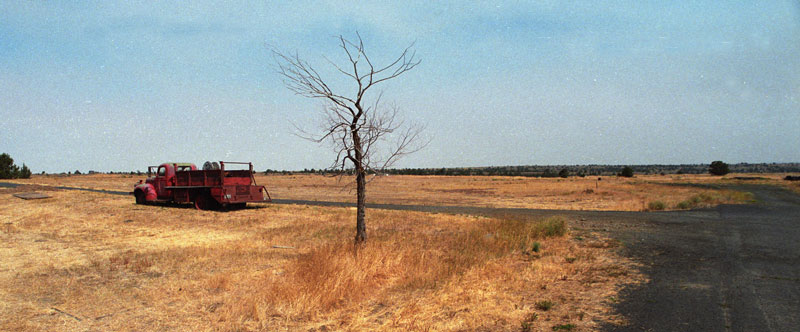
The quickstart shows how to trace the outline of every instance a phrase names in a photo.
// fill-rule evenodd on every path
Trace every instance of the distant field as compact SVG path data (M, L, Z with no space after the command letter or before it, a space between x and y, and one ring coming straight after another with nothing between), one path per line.
M495 219L402 211L370 210L367 221L369 241L356 257L352 247L353 209L261 204L228 213L169 207L134 205L132 197L73 191L45 191L52 198L26 201L10 195L25 188L3 189L0 196L0 331L129 330L133 331L368 330L493 330L550 330L554 326L574 326L574 330L591 331L601 322L621 322L609 308L622 285L641 281L630 262L615 254L616 242L590 232L570 233L568 221L557 217L546 220ZM59 179L59 184L90 186L118 190L133 179L114 176L87 176Z
M699 187L691 184L725 184L741 182L775 183L783 185L782 174L730 174L724 177L716 177L708 175L640 175L633 178L599 177L541 178L474 176L386 176L373 178L367 189L367 202L375 203L430 205L457 205L489 207L546 209L640 211L653 209L659 201L665 210L704 207L727 203L747 203L753 198L746 193ZM327 201L353 202L355 194L347 176L342 179L317 175L256 175L256 181L267 186L273 198ZM123 191L131 191L134 184L147 176L115 175L96 174L75 176L36 176L28 180L15 180L20 183L33 183L82 187ZM763 180L751 181L737 180L736 177L763 177Z
M638 176L634 178L599 177L543 178L475 176L398 176L377 177L368 185L367 200L372 203L431 205L458 205L509 208L638 211L648 210L651 202L660 201L665 204L665 209L680 209L679 204L685 201L697 201L697 196L701 196L701 201L689 207L703 207L726 203L745 203L752 199L751 195L727 190L719 190L688 185L699 184L732 183L735 175L724 178L701 175L681 175L677 176ZM259 183L266 183L275 198L335 201L353 201L354 192L346 185L347 177L342 183L336 178L315 175L287 175L263 176L255 177Z

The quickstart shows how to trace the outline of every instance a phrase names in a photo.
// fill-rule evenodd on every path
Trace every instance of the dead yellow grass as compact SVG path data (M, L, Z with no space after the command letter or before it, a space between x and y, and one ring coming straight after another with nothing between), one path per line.
M367 189L367 203L474 206L507 208L560 209L573 210L638 211L648 210L651 202L662 202L667 210L680 209L679 204L701 194L715 199L704 201L703 206L731 203L746 203L752 198L729 190L703 188L687 184L726 184L740 182L736 177L753 175L731 174L724 177L705 175L640 175L634 178L604 177L600 180L596 177L544 178L470 176L461 177L449 176L390 176L373 178ZM267 186L273 198L322 201L353 202L355 194L347 177L342 179L317 175L256 175L257 182ZM20 183L72 186L86 188L131 191L134 184L146 176L96 174L76 176L36 176L28 180L14 180ZM766 180L745 183L767 183L784 185L780 174L759 175Z
M368 244L355 255L351 242L354 213L351 209L264 205L226 213L153 206L136 206L130 197L68 191L53 191L51 199L24 201L0 191L0 330L29 331L54 330L187 330L197 331L276 330L515 330L527 321L536 330L548 330L556 324L575 324L578 330L592 330L599 321L617 321L608 304L623 283L636 282L640 277L633 272L631 263L613 254L613 242L589 233L579 241L562 234L561 219L540 222L378 210L369 210ZM555 305L547 312L536 308L537 301L552 301Z

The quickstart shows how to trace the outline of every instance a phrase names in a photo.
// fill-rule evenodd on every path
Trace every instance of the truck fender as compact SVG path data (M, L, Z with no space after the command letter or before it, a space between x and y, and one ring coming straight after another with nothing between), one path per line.
M137 192L141 192L144 193L145 200L148 201L153 201L157 199L157 194L154 188L151 184L145 184L141 184L136 186L134 190L134 194L135 196Z

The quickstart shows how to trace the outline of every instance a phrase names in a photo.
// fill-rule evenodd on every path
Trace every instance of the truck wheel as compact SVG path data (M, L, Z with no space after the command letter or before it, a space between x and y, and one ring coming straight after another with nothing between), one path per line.
M215 209L217 205L215 200L207 194L203 194L199 195L195 198L194 205L197 210L213 210Z
M140 191L137 191L135 194L135 198L136 204L146 204L146 201L144 192Z

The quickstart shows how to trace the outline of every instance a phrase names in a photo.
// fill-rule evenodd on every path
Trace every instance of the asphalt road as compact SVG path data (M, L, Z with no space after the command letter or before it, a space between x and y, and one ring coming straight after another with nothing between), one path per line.
M777 187L752 185L736 188L754 193L758 203L750 205L723 205L712 209L673 213L654 213L638 215L607 222L631 227L611 227L611 233L625 244L625 254L644 264L644 272L651 279L649 283L626 289L620 295L616 308L630 320L630 325L623 327L606 326L608 331L800 331L800 196Z
M624 289L614 306L630 323L625 326L603 326L605 331L800 331L800 196L778 187L751 185L734 188L754 193L758 203L749 205L724 205L711 209L654 213L505 209L470 207L370 204L370 208L411 210L428 212L488 215L565 216L572 226L581 230L604 232L622 242L624 254L641 263L650 282ZM325 206L354 206L349 203L325 202L275 199L275 204L301 204ZM124 192L90 190L112 194L128 194ZM67 190L86 190L77 188L58 187ZM0 187L16 185L0 182Z

